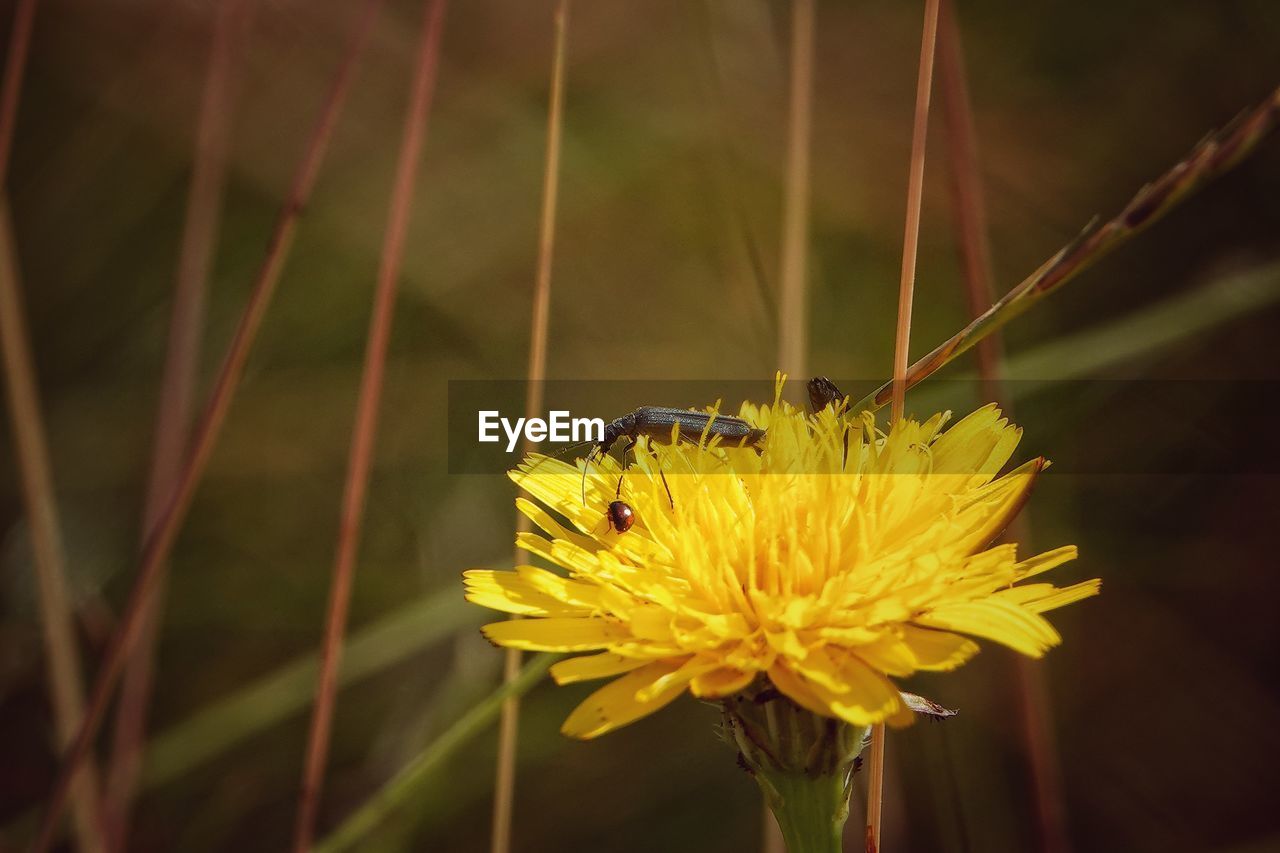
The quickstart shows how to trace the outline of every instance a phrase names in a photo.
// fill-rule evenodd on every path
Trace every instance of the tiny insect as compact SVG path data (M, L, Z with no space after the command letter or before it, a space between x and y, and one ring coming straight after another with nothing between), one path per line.
M846 397L831 380L823 376L816 376L809 380L807 386L811 409L812 413L817 413L829 405L837 404Z
M848 399L831 380L823 376L817 376L810 379L807 386L811 410L815 415L828 406L838 407ZM848 428L846 424L843 435L842 469L847 466L848 458Z
M676 408L644 406L624 415L605 425L601 441L597 442L592 454L607 454L619 440L625 437L633 443L642 435L657 440L670 439L674 426L680 439L697 443L705 433L711 436L719 436L726 441L736 441L741 446L759 448L765 436L765 430L754 428L742 418Z
M692 442L700 441L704 434L736 442L741 446L758 449L765 436L765 430L757 429L741 418L667 407L646 406L638 408L606 424L601 438L588 454L583 468L582 499L586 505L586 479L590 462L597 456L604 456L623 438L629 439L629 449L634 446L642 435L654 440L670 439L674 430L677 438ZM621 534L630 530L637 517L632 506L621 498L622 476L620 476L615 499L606 508L606 518L614 531ZM674 500L664 474L658 471L670 504L674 508Z
M677 439L697 443L703 435L720 436L723 440L736 442L737 446L750 447L760 450L766 431L752 427L750 423L741 418L667 407L644 406L624 415L605 425L602 437L587 455L582 482L582 498L585 506L586 477L590 462L597 456L604 456L624 437L634 446L641 435L654 440L670 440L674 429ZM660 471L669 500L674 505L669 486Z
M624 474L620 474L614 500L608 506L606 510L606 517L613 530L619 534L625 533L631 529L636 519L636 514L630 504L621 499Z
M629 504L619 499L610 503L606 513L611 526L616 533L623 534L630 530L635 520L635 512Z

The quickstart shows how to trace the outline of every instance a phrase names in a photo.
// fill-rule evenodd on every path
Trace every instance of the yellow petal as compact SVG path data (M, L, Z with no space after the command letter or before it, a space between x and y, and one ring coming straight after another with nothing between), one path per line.
M770 667L767 674L771 682L785 695L797 704L811 712L824 716L833 717L837 716L829 705L820 698L811 685L809 681L781 661Z
M979 648L977 644L965 637L949 632L918 627L910 624L901 625L903 641L911 651L915 658L917 668L926 671L946 671L958 667L978 652Z
M884 675L873 669L853 653L829 648L812 651L800 664L792 664L797 671L804 676L813 694L837 716L856 725L866 725L882 721L896 713L902 704L900 693Z
M528 532L517 533L516 542L517 547L530 552L568 570L572 574L593 576L598 565L597 555L567 540L549 540L536 533Z
M624 627L615 622L597 618L536 618L504 621L483 626L482 631L489 640L497 645L524 650L570 652L605 648L614 643L628 639L628 635Z
M1041 613L1064 606L1100 593L1100 579L1093 579L1063 588L1057 588L1049 583L1022 585L998 593L999 597L1012 601L1037 613Z
M932 447L936 471L948 473L973 473L979 482L993 477L1008 461L1021 438L1021 429L1008 424L995 404L989 404L964 417L941 435Z
M1060 642L1060 637L1054 628L1040 616L1018 605L1000 598L990 598L983 600L942 605L913 620L921 626L957 631L993 640L1031 657L1040 657L1046 649Z
M732 667L721 667L694 677L690 684L691 693L699 698L714 699L723 698L738 692L750 685L757 675L755 672L738 670Z
M608 498L595 468L586 480L587 504L582 501L582 470L557 459L532 453L521 465L509 473L510 478L521 488L541 502L573 521L582 530L587 530L602 517L603 510L612 496L612 485L607 490ZM605 458L602 464L616 466L612 459Z
M688 659L675 671L659 677L650 684L637 691L636 700L642 703L646 703L666 693L674 687L678 686L682 687L687 686L692 679L698 675L709 672L716 668L716 664L699 658L695 656Z
M530 578L514 572L475 569L464 572L467 600L496 610L524 615L543 616L586 616L592 608L581 601L565 601L564 597L555 595L539 587ZM544 570L535 570L552 577L557 577ZM598 590L593 590L598 600Z
M974 551L986 547L1002 533L1026 504L1037 477L1047 464L1043 457L1039 457L1024 464L992 485L999 495L999 502L993 507L984 507L982 524L964 540L963 550Z
M1018 563L1015 567L1018 573L1019 578L1028 578L1042 573L1077 558L1078 551L1075 545L1067 545L1041 554Z
M632 722L658 710L671 702L684 691L688 682L680 681L669 684L665 691L648 697L646 701L641 701L637 695L655 681L679 669L680 662L656 661L633 671L611 682L593 693L572 712L561 728L562 734L581 739L590 739Z
M916 669L915 657L908 646L899 638L886 631L874 642L850 647L849 651L857 655L860 659L873 668L887 674L902 677L911 675Z
M589 537L568 529L558 523L549 513L532 501L519 496L516 500L517 509L528 518L540 529L553 539L562 539L572 542L579 547L589 552L597 550L601 547L599 543Z
M874 642L880 632L879 630L858 626L851 627L823 627L818 630L818 637L837 645L846 645L851 646Z
M529 565L516 566L516 572L520 579L531 588L565 604L589 610L600 610L605 608L601 587L597 584L565 578L550 571Z
M550 673L558 685L562 685L608 677L625 673L645 665L650 661L643 659L628 658L611 652L605 652L595 655L575 657L559 661L551 666Z

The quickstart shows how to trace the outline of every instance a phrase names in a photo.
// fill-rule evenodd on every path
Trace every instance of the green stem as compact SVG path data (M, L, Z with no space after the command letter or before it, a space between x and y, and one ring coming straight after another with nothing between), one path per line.
M852 775L867 734L867 728L817 715L794 704L761 681L742 693L726 698L722 703L726 740L739 751L741 765L753 775L778 823L789 853L840 853L844 827L848 817Z
M544 653L533 658L523 669L515 680L507 682L469 711L412 760L330 834L315 845L313 853L334 853L354 847L383 822L392 812L406 803L418 792L422 783L462 746L489 726L497 717L502 704L508 696L521 696L543 679L549 667L562 655Z
M843 830L849 813L849 767L832 773L814 776L799 772L761 770L757 772L756 778L781 829L788 853L839 853L842 849Z

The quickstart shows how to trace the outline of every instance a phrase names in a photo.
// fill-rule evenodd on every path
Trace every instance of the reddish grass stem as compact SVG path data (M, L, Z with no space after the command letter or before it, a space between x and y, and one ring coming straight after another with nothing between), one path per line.
M892 422L903 418L909 351L910 330L916 272L924 174L928 121L937 31L939 0L926 0L913 129L903 253L899 293L893 368L892 395Z
M66 582L65 560L48 447L39 402L36 378L22 297L19 267L7 191L8 170L36 8L36 0L20 0L15 5L0 92L0 342L11 421L37 581L51 697L59 749L71 741L84 713L84 702L81 665ZM103 849L104 837L96 768L91 761L71 780L74 828L79 848L92 853Z
M0 337L8 405L37 582L52 707L59 749L73 740L85 712L80 659L65 574L65 559L48 448L40 407L23 304L8 200L0 194ZM86 761L71 781L74 825L79 848L88 851L104 851L105 835L98 799L97 773L92 761Z
M195 145L194 162L177 265L168 342L157 409L151 467L142 522L143 539L154 531L166 499L176 484L188 442L194 404L208 278L218 234L218 219L226 173L228 141L238 82L239 53L251 22L255 0L225 0L216 10ZM168 568L163 562L153 592L143 603L143 631L125 670L116 718L112 756L104 794L113 851L126 848L129 815L139 776L153 674L154 653Z
M437 78L445 0L430 0L425 7L413 81L393 187L365 353L347 469L316 694L304 766L293 848L299 853L311 850L331 735L338 676L374 450L379 409L397 291L421 154Z
M7 188L7 177L18 108L34 22L37 0L18 0L15 4L7 53L3 74L3 81L0 85L0 187Z
M972 318L981 316L995 300L988 226L977 149L977 138L963 52L962 34L952 0L946 0L942 7L939 41L939 81L943 102L955 224L963 266L966 297ZM1061 790L1059 754L1052 727L1043 672L1039 664L1018 656L1014 662L1014 684L1019 700L1023 746L1036 804L1036 817L1041 851L1060 853L1071 849L1066 829L1065 803ZM997 331L974 347L983 399L998 402L1008 414L1012 405L1004 381L1002 336ZM1025 509L1013 522L1008 533L1009 542L1028 542L1031 530Z
M252 347L296 233L299 217L313 190L334 129L350 89L358 59L367 44L382 0L367 0L359 15L356 31L327 94L267 246L266 253L205 408L193 436L192 445L178 482L157 522L154 533L146 540L135 580L118 627L109 644L95 681L87 713L64 758L32 850L47 851L54 839L59 818L65 806L71 777L86 759L126 660L141 635L143 603L151 596L163 565L168 559L226 417Z
M902 267L900 282L893 368L891 422L897 422L904 416L911 319L916 271L923 188L928 121L939 13L939 0L926 0L915 104ZM870 758L865 842L867 853L875 853L881 849L881 827L885 749L885 728L883 724L873 726Z
M558 196L569 2L558 0L554 18L554 41L536 273L527 374L525 418L536 416L542 410L546 370L552 267L554 252ZM491 853L509 853L511 845L520 698L516 692L509 692L501 707L491 829ZM510 685L520 676L522 656L519 650L507 649L504 658L504 684ZM531 523L523 513L516 513L517 533L529 532ZM521 454L528 453L531 447L526 439ZM521 554L517 553L515 559L519 563Z
M977 137L968 84L960 30L953 0L944 0L941 7L938 44L939 88L941 94L951 181L954 220L963 270L966 300L971 317L979 316L988 309L996 297L991 255L988 220L977 151ZM998 334L976 344L975 353L985 399L998 400L1002 366L1001 338Z

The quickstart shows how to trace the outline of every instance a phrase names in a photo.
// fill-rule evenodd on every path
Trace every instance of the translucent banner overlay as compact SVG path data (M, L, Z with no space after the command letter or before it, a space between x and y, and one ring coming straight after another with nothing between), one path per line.
M1013 381L1006 386L1015 409L1012 420L1025 430L1010 466L1043 455L1053 462L1046 475L1076 474L1143 475L1269 475L1280 473L1280 465L1268 445L1280 432L1280 381L1119 380ZM764 405L774 400L773 380L557 380L541 383L542 401L536 417L545 423L545 430L523 422L529 388L523 380L451 380L448 384L448 469L451 474L501 474L518 464L526 435L544 439L531 450L572 460L586 455L592 444L572 448L570 438L576 418L580 441L586 436L584 419L609 424L641 407L668 407L701 411L719 402L722 416L736 416L744 400ZM932 380L907 394L907 415L922 420L940 411L951 410L949 426L984 403L975 380ZM856 402L878 387L883 379L833 379L841 391ZM805 381L788 381L783 397L798 407L809 408ZM876 412L878 428L886 430L889 416L887 407ZM551 441L553 428L558 428L564 441ZM613 448L615 458L627 443L624 439ZM479 440L483 431L492 441Z

